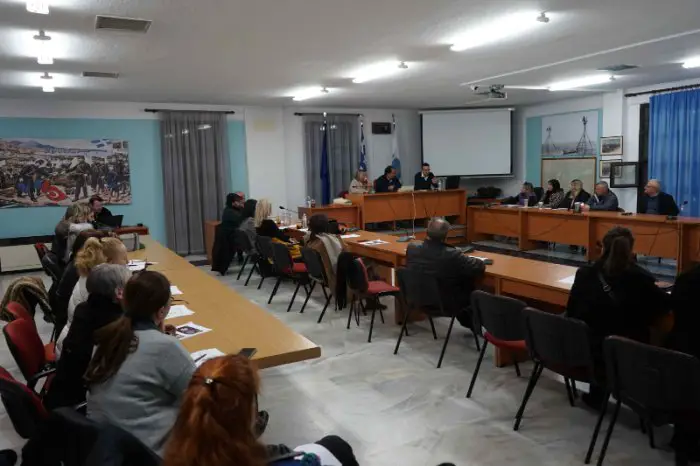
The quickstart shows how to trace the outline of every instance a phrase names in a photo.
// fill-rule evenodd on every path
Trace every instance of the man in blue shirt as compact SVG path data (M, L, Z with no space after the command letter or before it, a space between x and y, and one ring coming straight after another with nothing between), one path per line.
M387 166L384 172L384 175L375 180L375 189L376 193L396 192L402 187L401 183L398 179L396 170L391 166Z
M651 178L647 183L644 189L645 195L642 200L639 211L640 214L646 214L672 216L677 216L679 213L679 209L672 195L666 193L661 191L661 185L659 181Z
M617 197L614 193L610 191L608 183L604 181L601 181L596 184L594 194L582 208L585 211L617 211L619 206L619 202Z

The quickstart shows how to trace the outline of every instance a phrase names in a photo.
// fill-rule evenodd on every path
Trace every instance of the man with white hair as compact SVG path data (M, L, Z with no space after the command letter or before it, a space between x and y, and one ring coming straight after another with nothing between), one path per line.
M670 216L677 216L679 213L679 209L672 195L666 193L661 190L661 185L659 181L655 179L651 179L647 183L644 189L645 194L640 203L640 207L638 213L642 214L646 214Z
M604 181L596 182L594 193L590 198L586 204L582 207L584 211L618 211L619 203L617 196L611 191L610 191L608 183Z

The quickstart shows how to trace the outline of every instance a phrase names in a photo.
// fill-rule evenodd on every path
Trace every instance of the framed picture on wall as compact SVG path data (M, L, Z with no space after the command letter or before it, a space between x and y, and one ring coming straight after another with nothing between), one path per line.
M614 136L610 137L600 137L600 152L601 156L619 156L623 155L623 136Z
M612 188L639 188L639 162L613 162L611 167L610 186Z
M611 178L613 174L613 164L618 163L618 164L622 162L622 158L618 157L619 158L607 158L603 160L600 160L599 165L599 178ZM617 171L615 174L618 178L621 176L621 172ZM620 170L619 166L615 169Z

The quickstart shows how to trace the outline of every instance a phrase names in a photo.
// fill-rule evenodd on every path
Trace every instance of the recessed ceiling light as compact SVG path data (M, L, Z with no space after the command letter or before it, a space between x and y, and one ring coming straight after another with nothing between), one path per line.
M44 80L51 80L54 78L47 72L45 72L40 78Z
M54 60L50 49L50 45L51 37L46 34L44 30L40 30L38 34L32 37L38 42L38 47L37 60L38 64L48 65L53 64Z
M599 84L607 83L614 80L614 76L607 74L596 75L553 83L548 86L549 91L562 91L582 88Z
M363 68L358 71L353 79L353 83L358 84L390 76L408 68L408 63L401 61L388 61L371 65Z
M684 62L682 66L687 69L695 68L700 67L700 57L696 57L688 60Z
M537 12L528 11L513 14L502 17L494 21L474 28L459 36L452 44L451 50L458 52L474 48L514 37L536 28L540 27L548 22L549 18L545 21L541 21L542 15L538 16Z
M328 89L324 87L314 87L312 88L308 88L300 91L295 94L293 98L294 101L301 101L323 96L329 93Z
M43 85L42 88L43 92L53 93L55 90L54 86L50 85Z
M31 13L41 14L45 14L45 15L49 14L49 0L27 0L26 5L26 10Z
M540 15L535 19L539 22L544 23L549 23L550 21L550 19L544 11L540 13Z

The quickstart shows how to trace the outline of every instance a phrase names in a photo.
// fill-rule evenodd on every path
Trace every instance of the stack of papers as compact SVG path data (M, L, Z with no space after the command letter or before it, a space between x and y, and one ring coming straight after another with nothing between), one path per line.
M341 236L342 239L357 238L361 236L362 235L356 234L346 234Z
M174 296L181 295L184 293L176 286L172 285L170 288L171 295Z
M368 246L386 244L388 244L388 242L380 239L375 239L377 240L369 240L358 243L360 244Z
M483 261L485 261L489 259L489 258L477 256L472 256L470 255L469 257Z
M165 320L169 319L181 317L191 315L195 313L184 305L174 305L171 306L168 314Z
M146 261L136 260L130 260L127 265L130 271L135 272L145 270L147 265Z
M197 351L191 354L196 366L197 367L201 366L205 361L218 357L226 355L219 350L215 348L210 348L212 349L208 349Z
M180 340L187 339L200 334L210 332L211 329L195 324L192 321L187 323L176 327L176 337Z
M572 275L560 280L559 279L559 283L573 285L575 279L575 275Z

